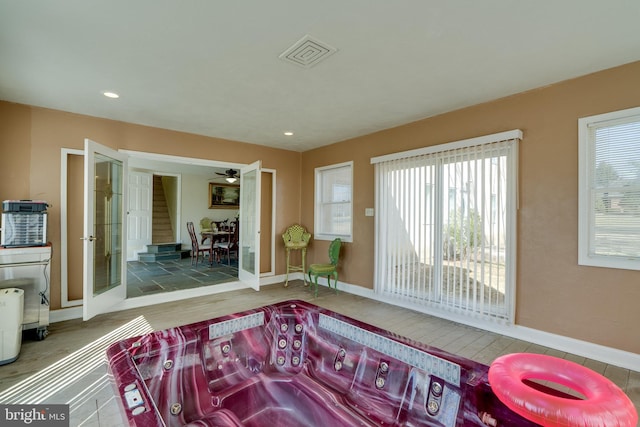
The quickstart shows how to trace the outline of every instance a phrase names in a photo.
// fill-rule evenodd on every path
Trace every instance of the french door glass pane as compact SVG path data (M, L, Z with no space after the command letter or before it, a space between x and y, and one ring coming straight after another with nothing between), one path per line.
M256 179L257 171L254 170L244 173L243 183L241 191L241 206L245 214L242 218L242 222L240 226L243 231L241 234L243 239L240 245L240 250L242 250L242 264L241 269L253 275L256 275L255 266L255 251L256 219L256 213L258 208L256 205Z
M123 176L122 162L100 154L95 154L95 200L94 235L94 285L93 290L95 295L102 293L121 284L122 232L122 220L123 198L121 177Z

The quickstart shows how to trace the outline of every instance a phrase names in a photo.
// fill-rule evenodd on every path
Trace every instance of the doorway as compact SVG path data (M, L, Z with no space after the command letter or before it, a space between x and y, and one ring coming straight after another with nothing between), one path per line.
M83 152L79 150L62 149L62 189L61 210L62 228L61 267L62 307L81 306L83 294L78 276L78 270L81 278L82 264L70 260L82 259L78 236L82 235L82 223L72 214L81 210L83 186L78 186L82 172ZM149 169L155 174L164 177L173 177L173 183L169 184L178 188L175 192L168 191L181 201L169 201L168 208L171 213L172 205L179 206L187 201L197 199L206 204L206 196L195 191L188 179L186 183L184 177L195 170L207 171L198 178L207 185L217 167L224 171L230 167L240 168L240 165L205 160L176 158L169 156L150 154L151 160L163 161L164 165L160 168L154 167ZM237 271L215 272L215 266L210 273L217 273L218 283L202 281L197 288L180 288L166 289L149 299L135 297L131 294L131 300L126 302L127 306L142 306L172 300L237 289L245 287L237 278ZM269 189L261 207L263 214L261 240L262 262L260 266L260 276L275 276L275 266L273 253L275 245L274 233L275 225L275 192L276 170L263 170L263 190L267 185ZM185 249L190 249L186 231L187 213L195 222L200 219L191 210L177 209L170 216L175 243L182 243ZM145 159L146 153L128 153L133 161L129 168L130 173L141 168L134 159ZM170 270L175 270L172 265L167 265ZM152 279L145 284L155 284ZM181 259L188 264L189 260ZM195 178L191 176L191 184ZM218 286L208 286L214 284Z
M150 261L171 259L171 254L157 251L158 245L163 245L180 242L181 202L181 174L174 174L160 173L139 168L130 168L128 178L127 231L127 261L141 260ZM169 246L162 249L171 249Z

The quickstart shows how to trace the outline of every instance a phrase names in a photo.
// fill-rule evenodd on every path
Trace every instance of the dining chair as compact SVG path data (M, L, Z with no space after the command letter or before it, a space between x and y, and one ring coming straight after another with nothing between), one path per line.
M195 230L193 222L187 222L187 229L190 236L192 248L191 253L191 265L194 265L195 260L195 267L197 268L199 256L202 254L204 261L204 255L209 253L209 260L211 265L213 261L213 249L212 245L208 244L203 244L199 243Z
M229 227L233 230L229 234L227 241L218 242L214 244L213 248L219 260L220 256L220 253L225 253L227 258L227 264L230 265L230 254L234 251L236 255L236 259L238 259L238 247L239 225L237 220L231 223Z
M203 217L200 221L199 225L200 225L201 232L206 232L211 231L211 219L210 219L207 217Z

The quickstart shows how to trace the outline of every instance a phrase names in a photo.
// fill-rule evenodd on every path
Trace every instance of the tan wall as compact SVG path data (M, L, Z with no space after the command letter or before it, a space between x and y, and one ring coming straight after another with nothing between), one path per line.
M83 243L82 239L84 234L83 228L84 216L83 208L84 204L84 184L83 180L84 170L84 156L76 155L67 155L67 192L67 260L69 260L67 270L68 293L67 297L69 301L78 300L83 299L83 267L82 262L74 262L83 259ZM57 253L60 253L61 247L54 247L54 252L57 248ZM60 212L62 208L56 210ZM55 259L60 257L54 256Z
M29 194L30 188L30 171L31 167L30 160L31 153L30 136L30 107L0 102L0 194L1 200L20 199Z
M61 148L83 149L84 137L113 148L240 163L249 163L261 159L263 167L277 170L277 208L276 233L281 233L289 224L299 221L299 202L300 186L299 177L300 153L261 146L136 125L29 106L0 102L0 129L1 165L0 199L29 198L47 200L51 205L49 212L49 240L53 243L54 251L60 249L60 168ZM54 252L51 273L51 309L60 309L61 294L60 285L60 256ZM276 239L276 274L284 273L282 242ZM72 290L71 298L77 297L78 277L74 274L69 285ZM78 257L77 252L70 249L71 263ZM73 159L69 169L78 169Z
M577 121L580 117L640 106L640 62L635 63L483 104L303 153L302 160L302 223L313 231L313 205L314 167L354 160L354 242L345 244L340 280L372 289L373 274L374 218L364 216L364 208L374 207L374 170L369 159L375 156L490 134L518 128L525 132L520 151L520 208L518 214L518 257L516 322L520 325L640 354L640 341L634 331L640 320L640 271L577 266L578 174L578 146ZM309 250L309 262L325 259L328 242L314 241Z

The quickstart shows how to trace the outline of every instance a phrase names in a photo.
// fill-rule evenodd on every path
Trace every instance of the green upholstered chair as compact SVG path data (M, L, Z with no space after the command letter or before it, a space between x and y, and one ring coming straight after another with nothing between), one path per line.
M200 232L211 232L211 219L207 218L208 217L203 217L200 221L199 226L200 224Z
M334 286L336 294L338 293L337 286L338 276L337 267L341 245L341 240L337 238L331 242L329 249L329 258L330 262L326 264L311 264L308 270L309 280L315 287L315 295L317 298L318 288L318 276L327 276L329 289L331 286L331 277L334 277ZM312 276L314 276L314 280L312 282Z
M306 284L305 268L306 260L306 250L311 237L311 234L307 232L305 228L297 223L287 228L282 235L286 252L286 274L285 287L288 287L288 280L289 272L299 271L303 273L303 280ZM302 261L301 265L290 265L290 252L293 250L301 250Z

